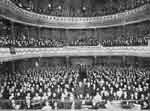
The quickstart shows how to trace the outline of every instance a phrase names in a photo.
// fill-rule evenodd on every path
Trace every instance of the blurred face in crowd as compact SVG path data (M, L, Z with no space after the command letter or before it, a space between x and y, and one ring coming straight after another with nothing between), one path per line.
M79 87L82 87L82 82L79 82Z
M37 93L34 95L37 97L40 95Z

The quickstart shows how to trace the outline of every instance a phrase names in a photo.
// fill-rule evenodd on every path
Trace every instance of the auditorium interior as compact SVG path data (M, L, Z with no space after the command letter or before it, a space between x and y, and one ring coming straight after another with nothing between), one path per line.
M79 111L86 110L93 111L97 110L104 111L142 111L150 111L150 0L0 0L0 110L4 111L9 110L19 110L17 111L30 110L54 111L75 110Z

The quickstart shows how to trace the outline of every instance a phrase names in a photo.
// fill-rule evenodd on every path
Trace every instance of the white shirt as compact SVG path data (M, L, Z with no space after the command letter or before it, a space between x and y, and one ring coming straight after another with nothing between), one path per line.
M44 106L42 109L42 111L50 111L52 109L51 106Z
M102 98L100 95L96 95L93 99L94 102L101 102Z

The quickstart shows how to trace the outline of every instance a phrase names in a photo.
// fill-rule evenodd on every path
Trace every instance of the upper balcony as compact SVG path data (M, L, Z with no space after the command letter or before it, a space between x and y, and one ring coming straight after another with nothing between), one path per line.
M3 47L9 48L7 47L26 48L58 48L68 46L101 46L105 47L124 46L144 46L148 45L148 41L147 40L150 36L150 21L146 21L135 24L128 25L115 27L91 29L82 30L78 29L74 30L66 29L43 28L44 27L38 28L40 27L33 27L21 24L16 23L12 23L12 22L1 18L0 23L0 47L5 48Z
M113 13L100 14L96 14L96 16L92 15L89 16L91 17L83 16L79 17L81 16L75 17L77 16L72 16L68 15L67 18L64 14L60 17L55 15L56 16L51 16L54 14L47 15L43 13L32 12L31 10L27 8L29 10L23 9L24 8L20 5L18 6L9 0L1 0L0 3L0 16L1 16L10 20L14 22L18 22L24 24L41 27L56 28L75 29L79 29L98 28L102 28L116 26L130 24L139 22L147 20L149 20L150 4L146 4L150 1L144 2L141 3L143 4L142 6L140 1L140 7L136 7L139 5L136 5L131 8L126 8L129 9L127 11L125 7L124 10L118 11L116 11L120 13L112 12Z
M91 17L104 16L114 14L131 10L146 4L150 3L150 0L125 0L127 1L121 0L106 0L108 1L102 0L60 0L54 0L56 1L50 0L43 0L45 1L37 0L9 0L11 1L19 7L25 9L25 10L37 13L42 14L53 16L66 17Z

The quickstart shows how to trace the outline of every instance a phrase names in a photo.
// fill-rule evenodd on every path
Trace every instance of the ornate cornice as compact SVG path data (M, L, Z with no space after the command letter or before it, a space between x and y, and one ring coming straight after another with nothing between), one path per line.
M149 57L150 55L150 47L146 46L132 47L101 47L95 46L97 47L73 47L55 48L15 48L16 54L10 54L10 52L9 48L0 48L0 61L9 61L23 59L28 58L45 57L55 57L74 56L111 56L134 56L145 57Z
M41 27L56 28L74 29L78 29L97 28L102 28L116 26L129 24L141 22L150 19L149 14L150 16L150 4L147 4L142 6L138 8L123 12L124 13L119 13L111 15L96 17L60 17L43 15L28 11L18 7L9 0L0 0L0 16L10 20L14 22L22 23L23 24Z

